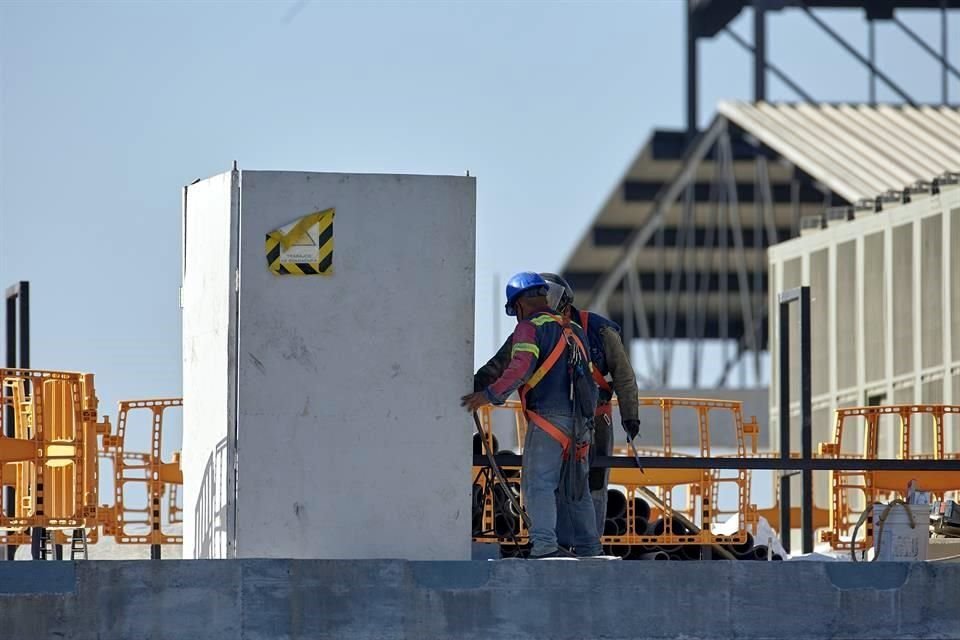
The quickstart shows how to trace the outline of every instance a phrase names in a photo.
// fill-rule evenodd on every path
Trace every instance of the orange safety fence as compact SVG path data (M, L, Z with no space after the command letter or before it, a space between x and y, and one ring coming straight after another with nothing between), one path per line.
M177 523L170 518L175 511L169 510L166 524L161 517L163 495L172 488L183 483L179 452L174 453L171 461L162 461L161 448L165 412L171 408L182 407L182 398L121 401L118 406L117 433L103 437L103 449L106 454L112 454L114 481L114 505L101 509L110 515L110 523L105 523L104 534L113 535L118 544L182 544L182 534L168 532L163 525ZM129 415L134 412L148 412L150 416L150 450L146 452L129 451L126 440ZM132 499L129 493L132 487L138 487L145 493L146 501L143 507L128 504Z
M893 457L900 460L921 459L945 460L960 459L960 452L945 451L945 421L954 415L960 421L960 405L930 404L895 405L841 408L837 410L833 441L820 444L820 458L879 459L882 439L895 449ZM830 544L836 550L863 550L872 546L872 527L867 523L865 536L857 540L851 540L852 532L865 508L874 502L906 497L908 483L915 479L920 488L942 499L946 493L960 491L960 472L878 470L874 471L831 471L831 497L829 530L821 532L821 540ZM929 434L932 452L915 451L913 435L922 427L917 422L927 422L932 430ZM861 421L861 439L843 437L850 434L849 424ZM847 444L850 438L857 444L852 448Z
M0 511L0 544L29 544L29 529L36 526L55 531L96 527L98 490L97 435L110 431L109 421L100 422L97 415L98 403L92 374L22 369L0 369L0 385L2 389L0 420L0 434L6 433L6 421L12 416L14 436L0 435L0 458L2 485L15 488L16 496L12 516Z
M625 510L626 530L622 533L601 536L604 545L680 545L741 544L746 541L748 529L756 524L756 507L750 503L750 472L744 469L736 470L734 477L727 477L716 471L696 469L653 469L611 468L608 483L625 488L626 503ZM637 449L642 456L686 457L690 455L674 451L672 433L675 410L692 409L696 415L700 457L711 457L711 412L728 412L735 430L735 457L745 457L756 454L759 429L755 418L745 422L742 415L742 403L735 401L689 398L642 397L639 406L659 410L662 446ZM527 541L527 531L517 514L503 513L510 505L497 493L483 467L474 467L474 512L483 514L474 520L474 540L478 542L508 543L514 540L523 543ZM664 517L662 530L654 533L636 530L638 499L647 500L643 488L656 492L662 507L651 505L653 517L683 513L700 528L699 532L673 531L673 517ZM510 412L518 443L523 443L527 427L519 402L509 401L501 406L485 406L479 412L482 428L489 444L493 444L493 412ZM720 486L731 485L736 492L737 530L730 534L716 534L712 529L720 524L717 502ZM502 469L520 499L520 468ZM689 497L689 504L682 506L674 504L673 491L682 487ZM614 450L615 455L632 456L632 452L622 447Z
M45 528L53 544L68 544L81 531L87 544L95 543L101 534L115 537L119 544L170 544L183 542L180 533L165 530L165 525L181 524L183 511L179 501L182 476L178 451L169 462L161 458L164 413L170 408L183 406L179 398L119 402L117 432L112 434L109 419L98 420L98 403L92 374L38 370L0 369L0 486L14 489L13 515L6 515L6 503L0 513L0 545L31 545L31 528ZM133 410L150 413L150 443L148 452L130 451L127 442L127 417ZM112 466L114 505L100 504L99 484L101 460ZM140 485L147 497L145 506L127 504L129 487ZM161 520L161 501L167 497L167 522ZM4 436L6 426L12 419L13 437Z

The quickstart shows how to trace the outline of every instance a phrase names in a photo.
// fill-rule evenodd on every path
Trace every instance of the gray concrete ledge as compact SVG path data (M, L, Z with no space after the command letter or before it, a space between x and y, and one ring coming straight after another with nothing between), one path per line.
M454 638L459 640L683 638L687 639L824 638L960 638L960 564L905 564L677 562L545 562L541 561L447 562L286 560L174 561L0 562L0 631L7 638L143 639L175 638L248 639L325 638L343 640Z

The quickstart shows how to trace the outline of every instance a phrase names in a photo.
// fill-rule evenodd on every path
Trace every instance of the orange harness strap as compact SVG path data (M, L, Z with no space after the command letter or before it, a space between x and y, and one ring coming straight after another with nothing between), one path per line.
M547 358L533 374L527 384L522 387L519 394L523 411L528 420L541 429L561 445L563 459L569 459L571 444L571 438L560 429L535 412L526 408L526 395L528 391L537 385L556 364L565 350L567 336L572 337L580 349L586 354L586 351L582 343L569 327L563 324L563 334ZM575 458L578 462L587 459L589 443L576 444Z
M566 342L562 336L557 344L550 353L547 358L533 374L524 387L522 395L525 395L526 390L532 389L540 382L559 360L565 350ZM569 329L565 329L567 332Z

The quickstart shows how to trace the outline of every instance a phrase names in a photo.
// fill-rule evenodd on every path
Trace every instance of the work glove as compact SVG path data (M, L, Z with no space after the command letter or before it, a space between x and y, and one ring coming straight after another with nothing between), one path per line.
M627 435L628 439L632 441L634 439L638 436L640 427L640 420L626 420L622 422L622 426Z

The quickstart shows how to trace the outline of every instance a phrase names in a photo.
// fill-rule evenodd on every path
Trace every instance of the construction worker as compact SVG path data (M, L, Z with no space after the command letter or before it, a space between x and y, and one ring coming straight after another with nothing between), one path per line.
M640 424L636 378L621 338L620 327L612 321L598 314L577 310L573 305L575 292L563 277L546 272L539 275L548 283L548 303L556 312L580 325L586 333L594 375L600 390L595 418L592 453L596 455L608 456L612 454L613 446L611 397L615 392L619 402L622 427L631 440L638 436ZM595 468L590 470L590 488L596 512L597 529L602 535L606 518L608 469ZM508 339L494 357L477 372L474 379L476 388L483 388L500 375L510 359L510 340Z
M580 324L587 336L594 377L599 387L599 396L594 422L594 441L592 452L595 456L610 456L613 451L612 413L611 400L614 393L617 397L621 416L621 425L630 441L638 436L640 427L638 393L635 375L621 337L621 329L616 323L596 313L575 309L574 304L574 291L567 281L559 275L551 273L540 273L549 286L548 302L559 314ZM598 532L603 533L606 514L609 468L592 468L590 472L590 487L596 512Z
M562 558L557 539L558 508L570 528L570 540L578 556L599 556L602 552L588 483L589 417L595 410L597 388L591 376L585 336L577 325L554 313L547 301L548 284L538 273L523 272L511 277L506 286L506 314L517 317L518 322L510 341L510 357L500 373L480 389L462 398L460 403L472 412L489 403L502 404L514 390L518 390L528 424L523 453L522 488L530 521L531 559Z

